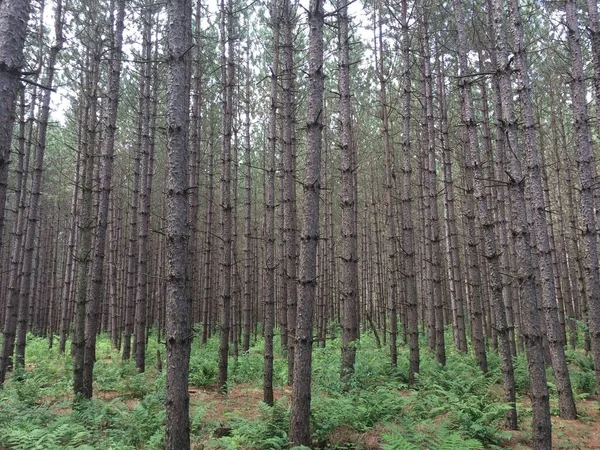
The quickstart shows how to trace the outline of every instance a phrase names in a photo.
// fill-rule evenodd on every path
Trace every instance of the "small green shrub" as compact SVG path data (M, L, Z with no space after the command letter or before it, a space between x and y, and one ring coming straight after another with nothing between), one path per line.
M232 431L230 436L224 437L218 440L228 448L254 448L270 450L282 450L288 447L287 431L289 427L289 410L283 401L278 401L271 407L263 403L259 403L259 416L255 419L250 419L234 417L231 423Z
M418 437L411 438L399 430L386 434L382 436L384 443L381 448L384 450L419 450L424 447L430 450L482 450L486 447L476 439L465 439L459 434L446 428L442 427L435 430L435 434L423 435L413 435Z

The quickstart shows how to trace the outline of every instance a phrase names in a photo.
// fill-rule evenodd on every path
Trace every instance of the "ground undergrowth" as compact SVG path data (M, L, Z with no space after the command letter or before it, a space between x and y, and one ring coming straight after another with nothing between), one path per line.
M499 359L490 351L488 374L482 374L473 357L448 350L447 366L441 367L426 350L421 354L421 369L416 386L409 389L407 383L408 359L406 351L401 348L398 367L390 367L388 349L377 347L369 335L364 335L358 345L356 371L348 386L343 386L339 379L340 344L334 338L324 349L315 345L313 360L313 386L311 424L314 448L408 450L417 449L463 449L528 448L530 437L528 430L531 413L527 400L528 380L526 362L521 356L514 362L519 395L518 408L522 431L506 431L502 422L507 407L502 401ZM0 393L0 449L29 450L90 449L163 449L165 377L155 359L165 352L154 336L150 338L147 356L147 373L138 374L132 361L124 361L105 336L99 338L95 371L94 400L74 402L71 383L72 363L70 356L48 348L47 340L30 336L28 344L26 368L15 372ZM205 346L194 341L190 363L191 439L195 449L284 449L288 447L289 404L290 390L285 384L287 370L285 354L277 353L275 360L276 403L272 408L262 403L261 385L263 374L263 341L255 341L248 352L229 360L229 395L223 396L216 388L218 340L212 339ZM554 418L554 448L600 449L600 437L592 431L599 428L598 402L588 398L595 389L592 359L578 351L568 351L570 369L580 408L581 419L567 423ZM554 398L552 413L558 414Z

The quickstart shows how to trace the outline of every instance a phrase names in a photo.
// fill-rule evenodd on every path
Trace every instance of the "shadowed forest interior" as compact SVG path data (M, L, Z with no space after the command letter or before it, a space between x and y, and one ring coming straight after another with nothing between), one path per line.
M218 0L35 0L0 0L0 401L0 449L100 449L308 448L367 449L600 448L600 236L600 190L597 155L600 151L600 17L596 0Z

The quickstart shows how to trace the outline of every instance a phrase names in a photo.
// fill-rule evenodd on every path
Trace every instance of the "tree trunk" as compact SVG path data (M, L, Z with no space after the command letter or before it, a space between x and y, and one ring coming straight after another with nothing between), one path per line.
M324 88L323 57L323 41L324 13L322 0L311 0L308 11L309 39L307 132L307 149L305 175L303 183L304 198L303 205L303 224L301 237L298 307L294 368L294 382L292 392L289 438L292 445L311 446L310 417L313 309L316 287L317 250L319 238L319 203L321 162L323 98Z
M387 308L390 314L390 328L389 341L391 365L397 365L397 319L398 291L396 267L396 217L394 213L395 208L393 191L395 175L394 160L394 152L390 138L389 121L389 109L387 91L387 76L385 72L383 43L384 43L382 22L383 18L383 3L378 1L377 32L375 47L377 49L375 58L379 83L379 96L381 120L381 131L385 163L384 190L385 194L385 234L387 242L387 256L388 260L387 271Z
M152 177L151 162L153 146L151 142L150 127L150 97L152 45L151 39L152 35L152 6L147 6L144 13L143 46L143 55L145 62L143 72L144 79L141 106L141 165L139 203L139 221L137 275L137 284L135 300L135 329L136 367L140 373L145 371L146 336L148 293L149 228Z
M2 245L2 241L4 233L6 194L8 183L9 161L15 115L15 110L21 69L24 63L23 54L23 49L27 32L27 24L29 19L30 5L30 0L1 0L0 5L0 105L4 105L0 110L0 249ZM0 376L0 385L3 381L3 376Z
M342 262L341 297L342 306L341 375L342 380L347 380L354 372L358 334L358 277L357 226L355 213L356 203L354 186L356 170L355 166L356 150L353 134L350 79L349 38L350 20L348 16L348 0L341 0L338 11L339 32L338 36L340 56L338 85L340 94L339 104L341 127L341 156L340 160L341 182L340 200L342 209L341 226L342 245L340 258Z
M454 185L452 171L452 150L450 144L449 129L447 113L444 80L438 81L439 97L439 105L441 120L442 160L442 172L444 188L444 209L446 238L447 267L453 327L454 345L459 352L464 353L468 351L465 328L463 270L459 252L458 231L456 221L456 215Z
M271 21L270 25L273 33L272 42L272 57L270 95L270 109L268 139L266 162L265 222L266 253L265 278L266 283L264 297L265 317L263 330L265 339L264 366L263 401L269 406L273 406L273 339L275 311L275 161L277 150L277 125L279 58L280 49L281 19L278 0L273 0L270 9Z
M589 326L591 343L595 369L596 383L600 387L600 266L598 252L598 232L596 226L594 208L594 195L597 190L593 155L584 81L584 76L581 44L575 5L573 0L566 0L567 33L572 69L571 92L575 135L578 151L577 161L581 186L580 214L583 224L578 228L582 229L584 250L585 283L588 299Z
M429 11L424 11L423 18L424 22L423 29L423 66L425 105L425 128L424 132L426 156L426 165L424 173L426 177L424 181L427 186L428 204L427 216L429 233L430 259L432 290L432 300L434 323L436 361L442 365L446 365L443 305L441 247L439 225L439 218L437 194L438 189L435 147L435 127L433 105L433 79L431 70L428 16Z
M401 198L402 228L402 245L405 276L406 304L409 346L409 368L408 379L410 385L416 381L415 375L419 373L420 359L419 350L418 323L417 284L415 269L415 256L414 233L412 206L412 163L410 130L411 126L411 94L410 59L411 49L409 31L408 0L403 0L401 13L402 41L401 49L402 53L402 89L403 93L402 102L403 131L402 136L402 183Z
M524 123L525 147L527 166L527 180L528 188L532 198L532 209L534 232L534 241L537 245L538 265L540 272L541 302L546 328L546 334L550 348L551 360L556 382L556 387L558 392L560 416L565 419L573 419L577 418L577 413L569 376L565 354L563 334L560 327L556 295L556 288L554 274L552 268L552 258L546 213L546 209L549 205L545 206L540 163L540 151L536 140L528 62L526 57L524 36L518 2L517 0L508 0L513 38L513 45L516 70L517 89L519 94Z
M493 315L501 362L501 367L504 385L504 400L512 407L506 414L507 423L510 429L516 429L517 425L515 383L511 351L509 340L509 330L507 326L500 274L500 269L493 212L487 208L492 204L486 193L480 153L480 147L477 134L471 85L467 79L468 71L467 44L464 26L464 12L462 0L454 0L454 8L458 34L460 78L459 85L461 92L461 118L468 131L468 141L465 167L469 168L473 182L474 196L477 202L478 213L483 229L484 254L489 270L488 281L490 289Z
M108 102L105 119L105 126L100 164L100 188L93 259L91 278L92 285L86 307L85 342L83 376L83 397L92 398L93 369L95 362L95 350L97 334L99 330L100 310L103 296L104 272L104 263L110 194L111 190L118 104L119 98L121 67L121 50L123 38L125 0L118 0L114 28L108 84Z
M208 181L207 204L206 221L205 225L206 231L204 247L205 247L204 274L204 289L203 306L202 310L203 314L202 323L203 325L201 343L203 344L207 342L210 332L212 303L215 289L214 286L213 248L214 242L213 234L214 216L214 150L212 140L212 125L211 127L210 138L207 175Z
M298 292L297 273L297 232L296 187L295 118L295 90L294 49L294 27L296 20L296 12L290 0L284 0L282 13L283 61L281 76L282 80L283 112L282 140L283 164L283 191L285 258L286 273L287 279L286 286L288 347L287 351L288 369L288 384L293 384L295 336Z
M503 120L500 125L505 127L508 149L508 165L506 172L511 205L511 229L515 242L517 262L517 278L519 286L523 333L528 361L529 376L531 381L530 394L533 412L532 430L533 434L533 446L536 450L551 449L551 427L549 405L549 395L546 380L542 338L535 285L535 272L532 264L531 239L528 227L524 186L517 137L517 123L514 114L507 47L503 24L505 19L501 0L492 0L493 10L490 11L493 15L496 56L503 116Z
M50 101L58 54L62 47L64 40L62 33L62 2L59 0L56 5L55 16L55 29L56 41L50 51L46 76L43 84L49 88L43 94L39 119L36 153L33 168L28 215L28 222L24 245L23 264L20 291L19 311L16 338L16 365L24 366L26 339L31 282L36 235L38 230L39 210L39 203L42 187L42 178L48 126L50 111Z
M68 236L68 241L66 249L64 279L61 291L61 305L60 326L59 349L59 353L65 353L67 338L72 319L72 305L73 299L72 292L72 288L76 264L75 257L77 237L77 214L79 198L78 194L80 181L82 153L78 150L73 179L73 189L71 201L70 218L70 224ZM81 122L78 125L78 133L81 133Z
M81 120L83 124L82 136L80 144L80 151L83 156L82 165L81 188L82 192L80 218L79 222L80 234L78 245L76 292L75 307L71 353L73 360L73 385L74 393L78 396L83 395L83 379L85 318L89 271L91 259L92 235L94 217L92 212L93 190L94 155L96 151L97 142L95 122L96 121L97 101L98 69L99 59L95 50L88 50L92 55L87 57L88 67L91 62L91 71L86 77L85 81L86 85L85 98L86 103Z
M244 274L243 295L242 318L242 351L247 352L250 347L250 343L252 320L252 294L253 290L252 267L252 167L252 152L250 126L251 126L251 84L250 59L248 54L246 59L245 84L245 110L246 120L244 126L244 139L245 143L244 154L244 176L245 180L244 191L245 212L244 221ZM250 34L247 41L248 53L250 50Z
M21 101L21 121L19 133L19 154L16 169L15 208L16 212L11 235L10 257L9 262L8 293L4 310L3 339L2 352L0 356L0 386L4 382L7 371L12 368L12 358L14 350L14 345L18 314L19 287L21 270L19 266L22 260L23 245L23 237L25 233L26 216L25 218L26 206L27 178L29 161L29 154L33 145L26 145L25 100L25 94L23 88L20 93ZM31 114L33 114L34 106L32 98ZM30 126L34 123L30 121Z
M166 381L166 415L165 448L169 450L190 450L189 394L188 389L189 363L192 335L189 316L191 311L188 277L188 207L188 150L189 58L191 23L191 11L189 2L182 0L168 0L167 5L167 53L168 57L167 98L166 118L167 122L167 141L168 165L166 190L168 205L167 228L167 264L166 285L167 293L166 316L166 346L167 358Z
M229 340L231 311L230 312L232 284L232 203L231 182L232 148L233 95L235 71L233 41L233 5L232 0L228 0L227 9L225 5L225 0L221 0L220 14L221 52L222 114L221 130L222 134L221 153L221 186L220 251L221 255L220 274L220 332L219 355L219 388L223 393L227 392Z
M600 136L600 120L598 119L600 116L600 19L598 9L598 2L595 0L587 0L588 20L587 29L590 35L594 82L595 103L596 117L596 123L597 135Z

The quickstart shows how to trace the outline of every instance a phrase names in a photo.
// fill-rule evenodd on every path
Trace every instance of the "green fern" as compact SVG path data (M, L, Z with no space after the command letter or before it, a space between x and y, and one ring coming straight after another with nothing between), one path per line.
M484 450L483 444L477 440L473 439L464 439L457 433L452 433L446 437L442 443L437 448L437 450L454 450L458 449L465 450Z
M384 450L420 450L419 446L415 445L410 442L399 432L396 432L391 434L384 434L382 437L384 441L382 448Z
M485 448L481 442L475 439L465 439L459 433L453 432L443 427L436 430L428 436L418 436L416 435L411 438L411 433L397 430L392 433L389 433L382 436L384 443L382 446L382 450L419 450L423 446L417 445L418 442L430 450L454 450L458 449L465 450L483 450Z

